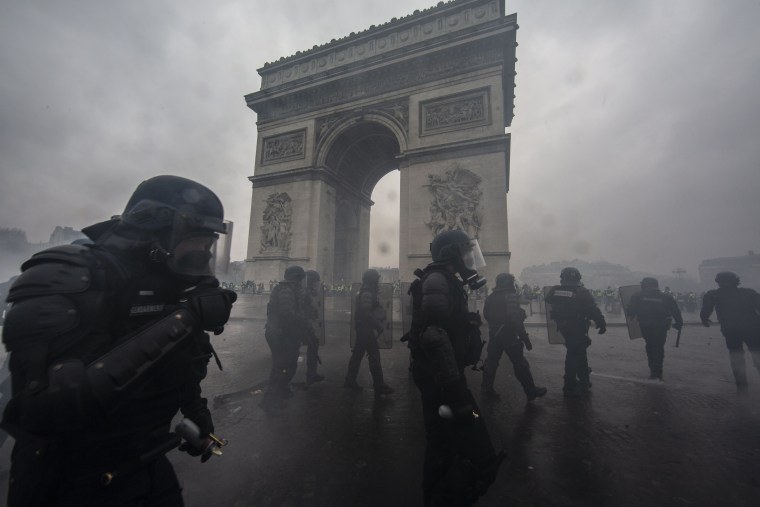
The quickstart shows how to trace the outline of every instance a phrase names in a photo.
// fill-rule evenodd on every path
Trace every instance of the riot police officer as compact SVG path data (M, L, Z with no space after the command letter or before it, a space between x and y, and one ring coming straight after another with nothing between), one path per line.
M680 330L684 324L679 307L673 297L664 293L659 290L657 280L647 276L641 280L641 292L632 295L627 313L629 317L634 317L638 320L646 346L645 345L650 371L650 379L657 379L662 380L663 376L664 345L666 340L667 332L671 324L671 318L676 322L672 325L676 330Z
M226 230L221 202L211 190L193 181L174 176L157 176L141 183L130 198L122 215L83 229L93 244L58 246L36 254L22 265L22 272L9 291L10 303L2 339L9 352L13 395L4 412L3 428L15 437L8 506L107 505L183 505L180 487L171 465L163 453L175 438L168 428L178 410L197 425L207 443L214 427L200 385L213 352L207 331L221 332L236 298L233 292L221 289L211 269L213 243ZM187 449L196 456L199 449Z
M309 323L302 310L301 294L303 281L306 275L302 267L295 265L286 268L283 280L274 286L267 307L267 321L265 327L265 338L272 354L272 367L270 372L269 383L261 404L262 408L273 408L281 405L282 401L293 396L289 384L296 372L301 343L310 333Z
M320 305L324 303L322 296L322 290L319 273L313 269L306 271L306 286L304 291L303 302L304 313L309 321L310 331L306 337L306 344L307 348L306 355L306 381L307 385L317 382L323 381L325 377L317 372L318 363L320 362L319 355L319 338L315 331L315 327L322 316Z
M563 392L566 397L578 397L583 391L591 388L590 373L587 356L587 349L591 342L587 332L590 326L590 319L594 321L599 334L604 334L606 330L606 322L592 295L581 283L581 274L575 267L566 267L560 273L561 285L553 286L545 300L552 306L550 318L556 322L558 329L564 338L566 349L565 368Z
M519 297L517 296L514 276L508 273L502 273L496 276L496 286L492 293L486 298L484 308L484 315L489 327L489 340L487 348L487 356L483 366L483 381L481 387L482 394L488 397L495 398L499 396L493 387L497 369L502 354L506 353L513 365L515 376L522 386L529 401L545 395L547 391L545 387L536 387L527 359L524 356L523 349L532 350L532 345L524 325L526 317L525 312L520 305Z
M409 340L412 359L412 376L421 393L424 423L427 437L423 475L423 493L426 506L450 506L470 505L485 493L496 477L499 466L505 455L495 452L483 417L468 387L464 373L465 366L476 364L479 360L483 344L479 331L480 315L469 312L464 284L474 291L485 285L485 281L476 271L485 265L477 240L471 240L465 232L454 230L438 234L431 244L432 262L425 269L414 272L418 277L410 289L413 300L413 314Z
M344 384L345 388L360 390L360 387L356 380L361 362L366 352L373 383L376 400L395 391L384 382L379 350L378 335L384 331L384 312L378 298L380 274L375 270L370 268L362 275L362 285L356 299L356 314L354 319L356 336L356 340L349 362L348 369Z
M738 394L746 394L748 389L744 352L744 344L750 352L755 366L760 372L760 294L750 288L739 288L740 279L735 273L726 271L717 274L715 280L719 288L708 291L704 296L700 316L703 325L708 328L711 324L710 317L715 309L729 352L731 365L737 388Z

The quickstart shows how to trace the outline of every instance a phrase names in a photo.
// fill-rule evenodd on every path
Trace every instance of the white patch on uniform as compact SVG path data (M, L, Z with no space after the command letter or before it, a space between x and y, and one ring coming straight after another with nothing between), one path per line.
M140 290L138 293L139 296L150 296L154 295L154 291L150 290Z
M558 290L554 292L555 297L556 296L563 297L571 297L575 296L573 291L562 290Z

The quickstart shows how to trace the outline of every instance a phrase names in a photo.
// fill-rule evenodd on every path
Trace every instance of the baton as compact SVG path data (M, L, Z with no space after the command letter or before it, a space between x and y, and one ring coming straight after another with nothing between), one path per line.
M675 346L677 349L679 346L681 335L682 328L678 330L677 338Z

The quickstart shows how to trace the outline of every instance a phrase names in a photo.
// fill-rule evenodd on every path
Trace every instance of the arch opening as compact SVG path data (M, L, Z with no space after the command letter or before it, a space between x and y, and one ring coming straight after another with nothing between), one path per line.
M369 266L370 234L371 196L376 185L386 174L398 168L398 156L400 152L399 139L393 131L383 124L372 121L359 121L352 124L333 139L326 153L324 160L325 166L343 182L342 187L336 189L335 228L333 255L333 282L338 283L358 280L364 270Z

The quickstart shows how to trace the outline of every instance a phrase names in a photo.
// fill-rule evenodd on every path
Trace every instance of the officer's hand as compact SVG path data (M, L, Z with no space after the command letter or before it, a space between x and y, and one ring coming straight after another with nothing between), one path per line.
M711 325L711 323L710 319L706 319L702 320L702 325L705 327L709 328Z
M213 442L208 436L205 442L206 444L203 450L200 450L192 445L188 442L184 442L179 446L178 450L188 453L191 456L196 457L201 456L201 462L204 463L213 455L212 451L214 447Z
M606 330L606 325L601 325L599 326L598 327L598 334L603 335L601 334L605 334L607 329Z
M527 334L520 338L524 342L525 348L529 351L531 351L533 347L532 342L531 342L528 334Z
M683 323L676 323L674 324L673 325L674 329L677 329L675 330L680 331L682 329L683 325Z
M180 304L189 308L199 319L204 330L213 331L217 334L221 333L224 325L229 318L232 306L237 298L237 294L233 291L216 287L199 287L181 295Z

